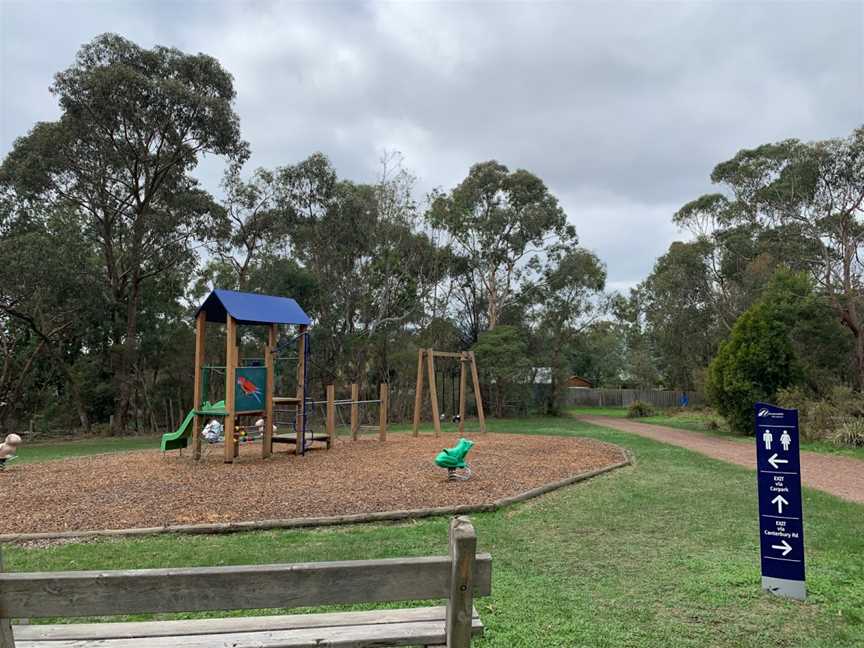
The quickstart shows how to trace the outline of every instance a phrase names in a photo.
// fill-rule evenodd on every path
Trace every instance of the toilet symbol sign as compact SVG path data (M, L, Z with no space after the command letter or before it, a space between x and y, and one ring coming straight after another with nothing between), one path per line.
M757 453L757 476L759 509L762 587L780 596L804 600L806 596L804 554L804 544L799 446L798 411L761 403L755 405L755 430Z

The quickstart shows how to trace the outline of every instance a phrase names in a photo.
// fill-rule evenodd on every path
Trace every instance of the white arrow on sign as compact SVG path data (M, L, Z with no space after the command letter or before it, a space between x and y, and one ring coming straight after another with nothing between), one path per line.
M772 504L776 504L778 509L778 513L782 514L783 510L783 506L788 506L789 502L781 495L777 495L771 502Z
M774 468L777 469L779 466L779 464L784 464L789 463L788 460L782 459L778 459L777 453L775 453L768 459L768 463Z
M792 551L792 546L788 544L787 540L783 540L781 545L771 545L771 548L774 549L781 550L783 556L785 556Z

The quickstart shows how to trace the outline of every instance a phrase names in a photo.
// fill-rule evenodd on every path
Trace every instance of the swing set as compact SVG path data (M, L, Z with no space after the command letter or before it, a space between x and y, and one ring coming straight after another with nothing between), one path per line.
M450 372L451 397L450 404L450 412L443 412L444 419L449 414L458 425L459 434L464 433L464 424L466 416L466 394L467 374L470 370L480 430L481 434L486 432L485 418L475 354L469 351L455 352L438 351L430 348L418 350L418 359L413 426L413 435L418 437L423 402L424 380L424 373L428 375L431 410L436 437L440 435L442 414L439 407L438 383L436 377L435 358L459 359L459 385L458 394L459 412L455 413L455 388L456 370ZM441 371L441 385L444 398L446 401L446 380L447 374Z

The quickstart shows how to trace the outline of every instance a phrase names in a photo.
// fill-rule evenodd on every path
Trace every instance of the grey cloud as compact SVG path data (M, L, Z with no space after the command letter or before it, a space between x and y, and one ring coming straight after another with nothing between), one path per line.
M53 73L69 64L79 44L104 31L116 31L144 45L163 44L214 54L235 77L244 136L252 143L254 167L292 163L319 149L331 156L341 175L362 181L373 177L381 148L400 149L421 180L421 193L434 186L450 187L464 176L471 163L492 158L539 173L559 196L585 243L608 263L610 280L621 287L639 281L678 233L669 222L672 210L708 189L711 167L743 147L789 137L813 139L845 135L864 120L864 5L857 3L678 3L445 3L323 3L303 5L291 3L6 4L2 6L0 155L38 119L52 118L57 111L46 89ZM215 190L222 167L210 160L198 170L207 186Z

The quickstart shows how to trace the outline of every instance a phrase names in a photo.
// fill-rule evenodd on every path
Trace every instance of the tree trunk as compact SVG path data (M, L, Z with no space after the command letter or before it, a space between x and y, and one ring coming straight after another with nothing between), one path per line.
M137 361L137 327L138 307L140 299L140 281L137 271L131 283L127 304L127 323L119 370L115 373L115 381L117 385L117 400L115 406L115 414L111 434L115 436L122 434L129 422L129 415L135 371L135 365Z
M855 331L855 342L856 378L857 386L859 391L864 391L864 336L861 335L860 329Z
M864 391L864 333L858 319L857 310L854 303L850 301L848 307L839 309L840 321L851 333L854 337L854 346L856 379L856 386L859 391Z
M488 330L494 330L498 322L500 311L498 288L496 282L495 272L493 269L490 273L489 280L486 282L488 326Z
M71 391L80 423L81 423L82 431L86 434L90 432L90 423L88 414L77 382L72 375L66 371L67 382Z

